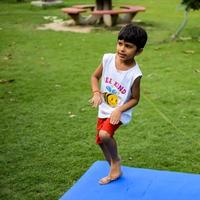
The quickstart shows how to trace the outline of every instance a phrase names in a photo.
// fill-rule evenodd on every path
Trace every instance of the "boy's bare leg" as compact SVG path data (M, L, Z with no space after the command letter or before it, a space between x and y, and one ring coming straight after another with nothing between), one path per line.
M109 165L111 165L111 156L108 150L104 144L103 143L99 144L99 145L103 153L106 160L108 161Z
M113 173L114 177L117 177L121 175L121 160L118 154L116 140L114 138L110 137L110 140L113 142L111 142L114 146L114 148L116 152L117 156L116 159L111 159L111 170Z
M110 174L111 178L115 179L116 178L120 176L121 174L121 166L120 161L121 161L118 155L117 146L115 139L111 137L108 137L110 138L106 141L110 154L111 152L111 167Z
M117 145L115 140L113 139L115 138L110 137L109 133L108 133L105 131L101 131L100 130L99 135L102 141L109 153L111 157L111 163L110 172L107 178L108 182L109 182L114 179L118 178L121 174L121 170L120 159L118 155L117 149ZM102 180L106 185L106 177L102 179ZM110 180L108 180L109 177Z

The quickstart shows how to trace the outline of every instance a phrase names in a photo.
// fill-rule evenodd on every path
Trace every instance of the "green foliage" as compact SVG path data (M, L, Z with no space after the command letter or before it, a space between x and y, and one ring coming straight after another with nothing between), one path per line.
M182 0L182 2L181 3L186 6L186 10L191 10L189 9L198 10L200 9L200 1L198 0Z

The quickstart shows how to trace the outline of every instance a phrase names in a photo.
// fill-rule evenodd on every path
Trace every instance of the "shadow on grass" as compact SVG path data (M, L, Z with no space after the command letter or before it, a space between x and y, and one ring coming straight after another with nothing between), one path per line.
M126 25L124 24L119 24L115 26L111 27L106 27L105 25L101 24L100 25L96 25L92 26L94 27L94 30L92 31L96 32L111 31L118 31L124 26ZM146 29L149 30L147 29L152 29L160 27L162 27L161 24L154 22L144 22L139 20L137 21L138 20L131 22L136 25L141 26Z

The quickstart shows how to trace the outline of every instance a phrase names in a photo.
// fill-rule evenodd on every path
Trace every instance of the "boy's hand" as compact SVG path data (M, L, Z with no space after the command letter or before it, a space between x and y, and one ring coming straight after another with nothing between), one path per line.
M116 108L111 114L110 119L110 123L114 125L119 123L120 121L121 115L122 113L119 108Z
M90 102L93 108L94 106L95 108L99 106L102 102L102 100L101 93L99 92L95 92L93 95L92 100L91 98Z

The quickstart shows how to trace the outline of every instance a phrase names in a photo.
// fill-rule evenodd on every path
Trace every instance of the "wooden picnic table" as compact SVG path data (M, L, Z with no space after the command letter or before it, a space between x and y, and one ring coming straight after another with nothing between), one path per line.
M139 12L145 11L145 8L141 6L131 6L129 5L121 6L120 9L113 9L112 2L112 0L95 0L95 4L83 5L75 5L70 8L66 8L62 9L64 13L66 13L74 20L75 24L80 25L91 25L104 23L105 25L110 27L111 26L118 24L125 23L130 23L135 15ZM82 16L81 13L88 12L89 9L90 15L88 16Z

